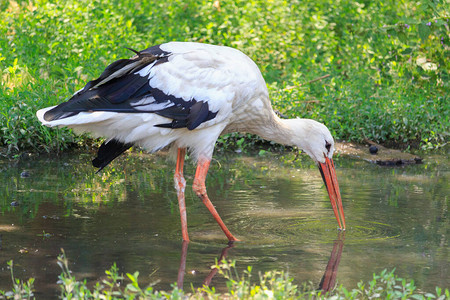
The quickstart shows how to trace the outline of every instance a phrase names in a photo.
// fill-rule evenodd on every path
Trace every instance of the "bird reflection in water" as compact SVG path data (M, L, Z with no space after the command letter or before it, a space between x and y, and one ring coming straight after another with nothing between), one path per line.
M334 242L333 248L330 257L324 274L319 285L318 289L327 292L333 290L336 284L337 273L339 264L340 262L344 244L345 236L345 232L339 232L337 238Z
M179 272L178 270L177 287L182 290L183 286L184 278L186 266L186 262L188 246L189 242L183 240L182 245L182 249L180 263ZM230 241L226 247L222 249L221 253L217 261L219 263L225 259L228 254L228 251L236 245L234 243ZM217 268L213 268L203 281L203 285L205 286L209 286L213 278L219 270Z
M340 262L344 244L345 236L345 232L339 231L337 238L334 242L332 251L327 265L323 276L321 280L318 289L327 292L335 289L338 267ZM189 242L183 240L182 245L182 249L181 253L180 266L178 271L177 286L180 290L183 288L184 278L186 271L186 262L188 247ZM222 249L220 256L217 261L219 263L225 259L228 255L228 251L236 245L235 243L229 242L227 246ZM203 286L209 286L212 280L219 270L217 268L213 268L210 272L205 278L203 282Z

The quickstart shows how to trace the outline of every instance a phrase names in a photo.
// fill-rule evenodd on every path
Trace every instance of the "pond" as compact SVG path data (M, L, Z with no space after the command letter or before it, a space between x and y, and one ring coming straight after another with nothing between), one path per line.
M318 169L307 156L295 159L292 153L251 157L239 154L216 155L207 178L209 196L232 233L242 241L228 248L226 238L205 207L189 188L186 192L188 227L191 241L188 246L182 244L178 204L173 182L174 164L163 155L129 154L115 161L98 175L90 164L92 153L56 156L25 156L15 161L0 160L1 177L0 190L0 290L11 290L11 281L6 262L13 259L15 276L22 279L35 278L36 296L40 299L56 298L60 293L56 282L61 271L56 262L63 248L75 276L93 283L104 277L104 271L116 263L121 273L139 271L142 284L154 283L157 289L168 289L177 280L187 289L201 286L205 279L220 291L226 291L225 280L219 276L211 277L211 267L222 254L235 261L239 272L253 265L253 274L275 269L288 271L297 283L309 281L318 287L325 273L327 279L353 289L359 280L369 281L374 272L396 269L396 275L413 279L420 290L433 292L435 286L450 287L449 208L449 162L446 156L424 156L424 164L399 167L383 167L339 156L335 160L347 222L347 231L340 234ZM188 162L184 173L190 187L195 168Z

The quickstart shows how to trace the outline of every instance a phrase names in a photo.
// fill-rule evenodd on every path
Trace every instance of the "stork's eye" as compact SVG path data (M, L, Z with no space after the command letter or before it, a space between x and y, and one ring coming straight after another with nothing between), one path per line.
M325 146L328 152L330 152L331 146L331 144L327 142L326 142Z

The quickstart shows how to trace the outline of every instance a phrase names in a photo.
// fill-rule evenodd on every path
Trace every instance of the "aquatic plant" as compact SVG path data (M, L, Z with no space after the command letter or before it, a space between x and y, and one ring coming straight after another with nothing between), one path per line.
M12 286L12 291L4 291L0 290L0 299L33 299L34 297L33 293L34 285L34 279L30 278L25 282L19 279L15 278L13 270L13 261L9 261L7 264L11 274Z
M240 276L236 271L235 261L226 261L218 262L210 268L216 269L227 281L228 293L217 293L215 289L206 286L188 291L184 291L173 285L171 291L158 291L151 286L141 287L138 280L139 272L122 275L115 264L109 269L105 271L106 279L98 282L90 289L86 280L81 281L77 280L70 270L68 261L63 251L58 258L58 264L62 270L58 283L61 290L60 299L67 299L213 299L352 299L450 299L450 290L436 287L435 293L425 293L417 291L413 280L404 279L395 275L394 271L385 270L378 274L374 274L372 280L366 283L358 282L357 287L350 290L340 285L330 292L319 291L310 283L304 283L300 285L293 284L294 280L285 271L270 271L260 275L254 279L252 275L252 268L248 267ZM34 279L24 282L14 278L12 261L8 263L14 287L11 291L0 291L0 299L34 299L33 290Z

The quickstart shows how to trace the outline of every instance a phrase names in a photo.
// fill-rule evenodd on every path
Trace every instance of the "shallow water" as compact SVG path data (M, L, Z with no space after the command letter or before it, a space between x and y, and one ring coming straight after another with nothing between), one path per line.
M115 261L122 273L139 271L142 283L154 282L158 289L168 289L179 277L181 258L185 253L184 288L200 287L224 249L229 259L235 260L240 272L251 264L255 277L259 271L287 270L296 282L309 281L318 286L327 269L334 268L332 279L352 289L359 280L370 281L373 272L395 268L397 275L413 279L420 290L433 291L435 286L450 287L449 218L449 160L444 156L425 156L425 164L402 167L383 167L341 157L335 159L347 223L347 232L340 234L318 170L306 156L294 161L292 154L261 157L249 157L240 155L216 156L207 179L209 196L233 234L243 241L227 249L226 238L201 202L188 188L186 194L189 233L191 240L187 248L182 245L176 193L173 187L173 164L162 155L132 154L119 159L98 176L90 165L91 154L72 154L59 157L24 157L17 161L0 161L1 176L0 191L0 290L10 290L11 284L7 261L14 260L15 276L24 279L35 276L36 295L40 300L58 296L57 277L61 271L55 262L63 247L70 262L70 268L79 279L86 278L90 283L99 280ZM210 283L222 292L226 289L223 278L215 276ZM189 185L192 181L194 167L187 163L185 173Z

